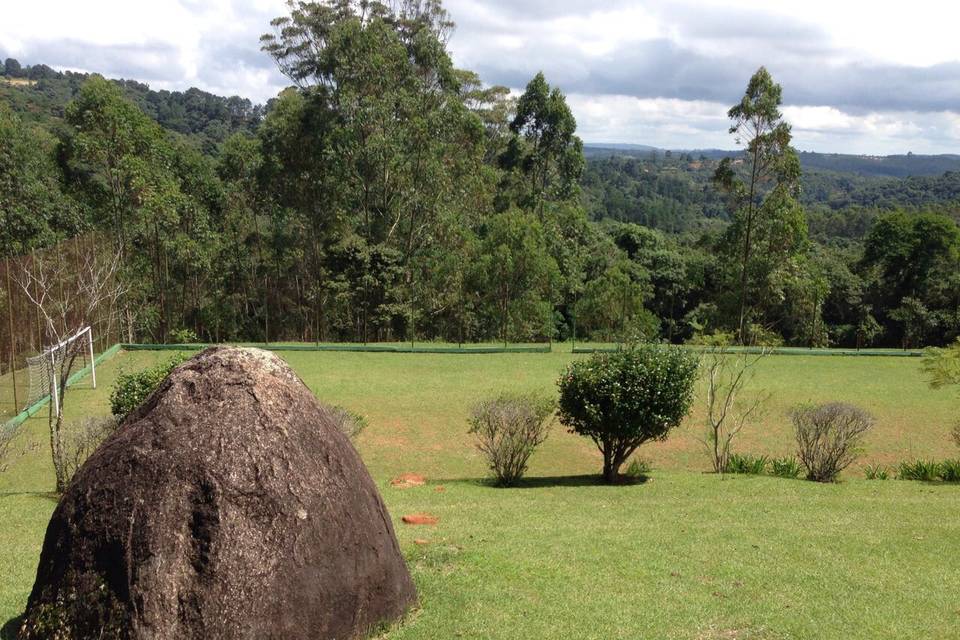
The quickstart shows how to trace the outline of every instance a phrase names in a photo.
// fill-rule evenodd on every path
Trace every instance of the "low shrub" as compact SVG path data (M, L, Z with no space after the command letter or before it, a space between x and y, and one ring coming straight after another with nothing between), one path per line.
M352 440L356 439L367 426L367 421L365 417L361 415L339 406L322 405L336 427L345 435Z
M939 480L940 470L940 464L934 461L926 460L918 460L911 462L904 462L899 465L897 474L897 478L901 480L906 480L926 482L933 482Z
M896 477L901 480L928 482L935 482L940 481L953 483L960 482L960 460L947 460L940 462L929 460L918 460L909 462L904 462L899 465Z
M770 461L766 455L756 456L745 454L730 454L725 471L723 472L733 474L760 475L764 474Z
M191 344L196 344L200 342L200 340L196 333L190 329L183 328L169 332L169 342L176 345Z
M120 374L114 384L110 394L111 413L120 421L141 405L153 391L157 389L170 372L186 360L185 356L178 354L150 368L137 372Z
M791 456L771 460L771 471L772 475L782 478L793 479L798 478L801 473L802 469L798 461Z
M13 444L20 430L11 426L0 425L0 473L6 472L9 466L10 460L13 455Z
M482 401L473 406L469 419L470 427L469 432L477 437L477 448L486 456L488 464L497 484L503 486L514 486L524 475L530 458L536 449L548 436L551 416L555 407L553 399L534 394L511 394L505 393Z
M822 405L802 406L794 409L791 414L798 446L798 456L807 473L807 479L820 482L833 482L841 472L856 460L863 435L873 426L874 420L867 412L853 405L842 403L830 403Z
M641 458L634 458L628 465L625 472L625 476L635 481L641 482L646 480L652 470L652 465L648 460Z
M889 471L887 467L883 465L875 464L873 465L867 465L864 469L864 473L867 480L889 480Z
M940 480L953 483L960 482L960 460L947 460L939 464L940 466L938 475Z

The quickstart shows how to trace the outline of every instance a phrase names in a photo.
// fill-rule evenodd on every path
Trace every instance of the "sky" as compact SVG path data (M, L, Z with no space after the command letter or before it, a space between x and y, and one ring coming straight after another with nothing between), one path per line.
M960 153L960 41L956 37L960 5L939 0L900 2L844 0L766 1L754 0L446 0L445 5L458 25L449 45L456 65L479 72L484 81L521 90L538 70L565 93L578 121L580 136L588 143L636 143L676 149L733 148L725 111L741 97L751 74L763 64L783 86L785 118L793 125L795 146L802 150L880 155L903 153ZM287 85L269 57L259 51L259 35L270 30L269 19L285 13L285 0L34 0L30 2L0 2L0 55L49 66L141 80L158 89L183 89L194 86L222 95L241 95L262 103Z

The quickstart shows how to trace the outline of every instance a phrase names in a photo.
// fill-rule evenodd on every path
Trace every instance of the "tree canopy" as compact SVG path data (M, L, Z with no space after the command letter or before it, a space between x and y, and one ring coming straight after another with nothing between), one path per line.
M260 43L293 85L262 106L236 96L223 98L195 89L179 92L153 91L142 84L5 61L0 70L11 82L0 82L0 250L6 256L23 254L93 229L106 234L124 257L123 339L166 341L186 330L202 340L378 340L521 341L577 338L620 341L635 338L681 342L718 330L735 332L743 343L865 347L945 345L960 335L960 172L901 177L912 168L950 167L947 159L892 158L871 175L857 158L796 154L781 108L782 89L763 67L749 79L742 98L727 113L739 153L585 148L563 90L538 72L520 92L487 84L473 71L455 68L447 46L455 24L440 0L325 0L291 2L288 13L273 20Z

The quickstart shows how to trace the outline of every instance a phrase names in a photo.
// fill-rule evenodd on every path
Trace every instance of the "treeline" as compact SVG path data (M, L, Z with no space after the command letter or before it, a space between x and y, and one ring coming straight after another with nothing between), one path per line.
M946 342L960 334L960 247L956 220L960 218L960 174L905 179L867 178L845 174L805 173L796 198L805 210L804 235L792 257L793 263L757 265L755 297L760 301L754 311L762 318L755 334L774 341L781 338L792 344L859 347L877 345L913 347ZM648 154L646 158L618 156L590 160L583 182L589 217L646 225L667 233L671 240L709 266L702 273L724 274L724 265L716 262L734 241L730 236L731 211L714 179L721 162L689 154ZM729 293L684 304L679 316L668 320L699 331L703 327L730 327ZM693 285L729 291L737 286L717 278ZM777 246L771 255L783 255Z
M779 138L762 153L725 162L678 154L646 160L613 158L587 164L565 96L538 74L519 98L453 65L445 45L453 24L439 0L374 3L340 0L296 5L261 42L293 85L263 109L197 92L149 92L144 86L65 74L38 80L31 93L48 83L79 83L59 115L52 109L45 120L27 103L0 104L0 252L15 256L91 229L105 231L123 260L123 327L131 341L223 340L382 341L386 340L517 341L580 338L613 340L636 336L680 342L700 333L731 330L744 342L781 342L799 345L915 345L945 342L960 333L960 233L952 220L937 213L872 213L842 239L823 230L840 224L819 214L809 230L797 155L789 148L789 128L776 108L764 115ZM744 104L779 104L779 88L762 69L748 86ZM775 169L748 188L751 165L759 160ZM28 88L0 84L3 97L28 95Z

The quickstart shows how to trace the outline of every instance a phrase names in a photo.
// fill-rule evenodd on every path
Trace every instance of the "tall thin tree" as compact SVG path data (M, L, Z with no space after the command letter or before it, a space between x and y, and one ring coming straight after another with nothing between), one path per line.
M758 227L763 218L790 205L799 191L800 169L799 159L791 144L791 127L783 118L780 108L782 101L782 88L762 66L751 78L741 101L727 112L732 122L729 132L735 135L738 144L745 143L745 157L740 161L725 157L716 170L714 181L729 197L734 216L734 237L738 245L738 339L742 345L749 341L750 284L749 272L756 245Z

